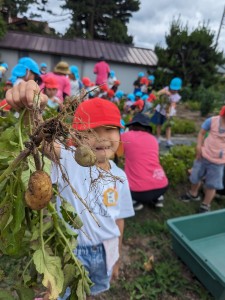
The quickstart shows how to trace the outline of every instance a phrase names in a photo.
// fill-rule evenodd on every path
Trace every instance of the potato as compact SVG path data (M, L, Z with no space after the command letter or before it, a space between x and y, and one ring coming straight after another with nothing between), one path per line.
M25 200L27 204L31 209L36 210L40 210L45 207L46 207L52 197L52 183L50 177L46 172L42 171L35 171L31 176L29 180L28 186L28 190L25 193Z
M97 159L95 154L94 153L88 146L83 145L76 147L75 158L76 162L80 165L85 167L89 167L95 165Z

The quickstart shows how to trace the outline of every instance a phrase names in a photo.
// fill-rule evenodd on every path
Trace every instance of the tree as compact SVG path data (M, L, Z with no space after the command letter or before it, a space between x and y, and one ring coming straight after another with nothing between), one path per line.
M98 39L123 43L132 44L133 37L128 35L127 28L126 24L128 23L132 13L139 10L140 2L139 0L117 0L119 1L111 0L82 0L76 1L70 0L66 0L65 5L62 6L63 9L70 9L72 14L72 23L69 28L65 35L67 37L79 37L93 39Z
M162 70L167 70L167 77L170 78L177 76L182 78L185 85L189 85L193 88L197 88L201 84L208 87L217 82L217 66L225 63L223 56L223 53L218 51L214 43L215 34L210 30L206 24L200 25L190 33L188 25L183 26L179 18L172 22L169 33L165 36L167 47L163 48L158 45L155 47L155 51L159 59L158 67Z
M33 21L32 19L36 18L41 16L41 12L45 11L53 15L52 11L46 9L47 0L0 0L0 37L4 36L7 30L17 30L29 32L36 33L51 35L57 35L53 28L49 28L47 22L43 22ZM20 18L20 23L9 22L10 18L18 20L17 19L19 13L24 17ZM31 6L31 4L33 8L28 17L23 16Z

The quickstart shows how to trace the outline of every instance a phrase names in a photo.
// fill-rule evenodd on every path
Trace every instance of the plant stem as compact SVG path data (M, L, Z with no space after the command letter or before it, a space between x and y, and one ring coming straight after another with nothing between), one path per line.
M45 250L44 245L45 245L43 237L43 209L41 209L40 212L40 229L39 227L40 235L41 247L43 254L44 258L45 256Z
M78 262L78 261L73 252L73 248L72 250L71 247L67 239L63 233L60 227L59 226L57 218L57 212L54 207L52 203L51 202L48 204L48 208L52 216L53 221L55 228L64 241L68 249L71 256L78 268L80 272L80 274L83 274L83 272Z
M26 109L24 109L20 115L18 124L19 126L19 141L21 149L22 150L24 150L24 146L22 136L22 122L24 115L26 111Z
M30 154L30 150L28 149L26 149L22 151L8 167L0 176L0 183L8 176L14 171L21 161L25 159Z

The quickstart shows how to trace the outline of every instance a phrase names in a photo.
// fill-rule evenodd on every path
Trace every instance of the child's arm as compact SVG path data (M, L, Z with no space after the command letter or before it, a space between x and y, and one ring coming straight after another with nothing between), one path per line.
M120 231L119 244L119 255L121 258L122 248L122 244L124 228L124 219L118 219L117 218L116 223ZM119 259L114 266L112 276L112 281L114 278L114 280L118 279L119 273L120 261L120 257Z
M34 91L35 92L40 94L40 106L43 110L48 100L48 97L42 93L41 94L40 89L36 82L32 80L31 80L27 82L22 82L18 85L15 86L6 92L6 99L9 105L11 105L15 110L19 111L25 108L31 109L33 106ZM48 149L48 147L43 148L45 149L41 148L47 157L52 158L52 150ZM59 144L55 144L54 146L55 152L58 157L60 157L60 148Z
M202 146L204 142L205 136L205 135L207 131L201 128L201 130L199 132L197 140L196 153L196 159L200 159L201 158L202 150Z

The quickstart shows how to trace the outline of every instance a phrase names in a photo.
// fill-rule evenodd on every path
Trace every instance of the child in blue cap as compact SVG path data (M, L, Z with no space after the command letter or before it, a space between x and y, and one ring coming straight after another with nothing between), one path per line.
M182 80L178 77L176 77L171 80L170 85L164 88L157 93L158 96L164 95L168 96L168 101L165 102L167 103L162 104L158 104L155 109L155 112L152 118L151 117L151 122L157 125L156 130L157 139L159 143L161 142L160 137L161 131L161 127L165 122L169 120L174 116L176 115L176 110L175 108L177 103L180 101L181 97L179 94L179 90L181 89L182 85ZM167 147L169 147L173 146L173 144L171 140L171 126L169 122L168 121L168 125L166 129L166 143Z

